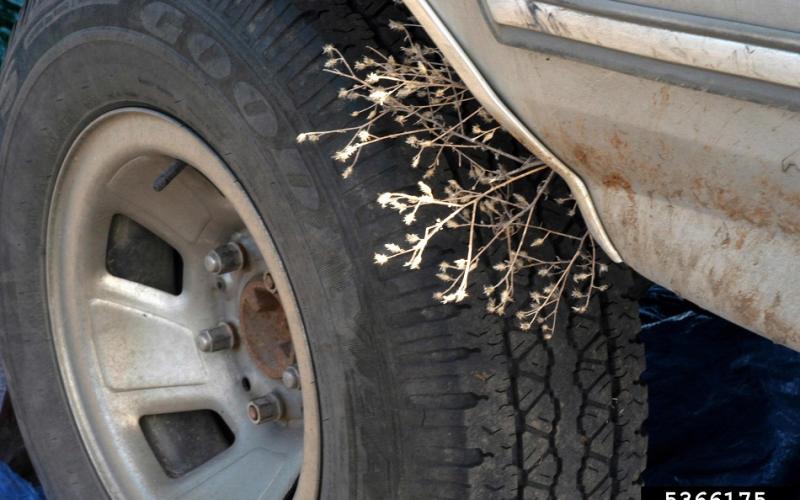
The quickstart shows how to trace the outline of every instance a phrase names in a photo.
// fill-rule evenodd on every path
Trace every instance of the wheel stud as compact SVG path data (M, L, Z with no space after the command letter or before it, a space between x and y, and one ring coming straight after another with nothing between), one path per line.
M282 379L284 386L290 389L300 389L300 375L298 369L295 365L291 365L285 370L282 375Z
M270 394L254 399L248 403L247 411L249 419L255 424L260 424L279 420L283 416L284 410L284 405L280 398L275 393Z
M205 268L208 272L216 274L223 274L239 270L244 266L244 253L241 247L237 243L230 242L216 248L207 254L204 261Z
M199 350L206 352L213 352L225 349L229 349L233 347L235 342L235 335L232 327L226 323L222 323L217 326L209 329L202 330L196 337L196 344Z

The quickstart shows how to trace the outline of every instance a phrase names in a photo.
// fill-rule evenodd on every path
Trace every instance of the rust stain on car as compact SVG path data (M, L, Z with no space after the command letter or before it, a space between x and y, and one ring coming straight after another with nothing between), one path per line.
M676 272L663 283L683 293L694 289L694 300L740 324L756 330L777 341L798 348L800 344L797 327L787 324L787 312L794 307L785 300L772 303L773 288L761 289L753 274L766 265L764 252L777 240L800 237L800 185L775 178L765 163L743 172L726 163L704 164L710 157L707 153L721 145L713 144L688 144L693 150L682 150L663 136L643 137L634 130L596 127L578 120L573 124L556 124L543 132L550 149L564 153L564 162L576 171L596 193L604 193L596 199L607 217L613 217L624 258L633 265L644 270L665 266L671 267L662 276ZM700 248L696 236L685 245L676 248L675 239L682 237L684 225L691 224L689 217L692 211L705 214L705 220L719 231ZM667 88L662 94L654 93L654 104L669 106L670 93ZM652 211L656 206L663 211L660 216L665 226L654 231Z
M733 266L727 266L722 272L717 272L715 268L709 269L707 275L712 297L717 303L725 305L725 310L732 313L731 319L741 324L748 325L763 325L764 333L770 338L783 344L790 343L792 330L780 317L781 305L780 294L777 294L775 299L769 307L759 291L748 286L746 277L742 275L741 269Z
M588 166L589 162L589 156L585 148L581 144L576 144L573 149L573 155L578 162L584 165Z
M744 232L743 232L738 235L738 236L736 241L734 245L736 250L741 250L743 247L747 239L748 234Z
M707 209L719 212L732 221L744 221L756 227L772 229L793 235L800 235L800 193L790 192L764 178L753 180L758 189L755 197L738 193L735 188L722 185L724 177L699 177L689 180L670 178L673 174L659 163L649 163L641 160L636 151L652 149L645 146L632 148L623 131L615 130L606 136L607 148L597 147L595 142L583 139L589 132L582 126L568 131L559 125L558 131L549 138L557 150L560 145L566 146L563 150L569 151L575 161L566 160L582 175L591 177L609 189L624 191L631 205L636 203L636 193L647 193L650 197L661 196L675 203L691 203ZM671 152L661 140L658 149L660 158L671 158ZM735 244L737 249L743 248L744 243L741 237ZM704 172L709 169L696 169ZM685 185L691 188L684 190Z
M607 187L614 189L623 189L628 195L629 199L633 202L634 193L631 185L629 181L620 175L616 173L608 175L603 178L603 184Z
M722 212L728 218L735 221L745 221L757 227L764 228L776 228L788 234L800 234L800 214L795 210L785 208L785 204L794 205L800 201L800 197L794 200L794 195L786 193L779 188L772 186L767 189L762 188L761 195L757 197L745 198L736 194L732 190L713 184L711 180L704 178L694 178L691 183L693 196L696 203L702 207ZM784 204L776 203L776 200L783 200Z
M745 324L758 324L762 313L762 309L758 307L759 303L757 297L751 292L740 292L733 297L733 299L738 309L739 314Z
M739 279L739 269L728 269L721 273L717 273L714 268L708 269L708 280L710 285L710 289L714 298L724 294L729 291L736 288L736 284Z
M629 144L621 138L618 132L614 132L614 133L609 140L609 142L612 146L616 150L621 153L623 149L627 149Z
M800 193L787 191L784 187L775 185L766 178L756 180L759 189L756 196L746 196L721 183L725 177L698 177L688 181L676 177L674 172L662 166L659 161L653 162L643 161L638 151L657 150L659 158L666 160L672 158L673 151L660 139L657 149L644 145L632 147L624 131L614 130L605 135L607 147L599 147L597 139L589 138L592 132L582 123L568 130L560 125L547 136L554 149L570 152L574 160L565 159L578 173L595 179L607 188L625 191L631 204L636 202L636 193L647 193L651 196L661 196L677 203L687 202L720 212L732 220L745 221L757 227L771 227L789 234L800 234ZM662 91L661 102L668 103L670 94L668 87ZM698 168L697 171L707 172L709 168ZM687 184L691 189L683 189Z
M694 178L691 183L694 197L698 204L706 208L715 209L722 212L729 218L733 220L744 220L758 227L765 227L771 224L775 217L772 207L763 205L757 199L755 203L749 199L744 199L731 191L720 186L711 184L707 178Z
M573 155L578 162L592 172L593 176L599 175L602 184L611 189L620 190L624 190L630 202L634 203L634 190L630 181L618 171L615 165L620 163L605 155L600 154L593 148L584 144L576 143L572 149ZM620 149L628 145L618 136L612 136L610 142Z
M771 305L766 310L764 314L765 334L770 338L782 344L788 344L790 340L797 332L789 324L781 319L778 313L782 305L782 296L779 291L775 296Z

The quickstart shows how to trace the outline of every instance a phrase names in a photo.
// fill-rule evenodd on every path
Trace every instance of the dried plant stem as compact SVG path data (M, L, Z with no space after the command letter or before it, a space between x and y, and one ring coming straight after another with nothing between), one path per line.
M578 217L575 200L569 194L558 197L552 194L556 174L541 162L516 144L474 99L438 49L416 43L410 31L416 26L392 22L389 27L402 33L404 43L400 60L370 48L369 55L351 63L332 45L322 49L328 58L324 70L350 82L350 87L339 90L339 98L367 103L350 115L360 121L355 126L300 134L297 142L316 141L326 135L349 135L348 141L333 157L344 164L343 177L351 176L365 147L388 141L403 141L416 151L409 166L423 169L416 193L385 192L377 198L380 205L398 212L406 225L417 228L419 211L439 210L445 213L423 227L421 233L410 232L402 243L386 243L385 251L374 254L378 265L401 257L406 267L418 269L430 241L444 231L466 231L466 246L462 258L440 262L438 278L446 284L434 297L444 303L464 301L469 295L475 270L488 261L499 275L494 282L483 283L482 293L487 300L487 311L503 315L519 297L515 284L523 273L536 277L524 303L515 307L515 315L524 330L537 325L547 339L555 331L561 303L566 299L574 312L581 313L588 309L593 291L606 289L596 279L607 267L597 262L596 245L582 224L579 231L549 226L542 209L545 203L560 209L562 218ZM436 186L438 194L425 181L434 178L445 164L454 169L459 180L451 179ZM566 258L552 253L560 247L568 248Z

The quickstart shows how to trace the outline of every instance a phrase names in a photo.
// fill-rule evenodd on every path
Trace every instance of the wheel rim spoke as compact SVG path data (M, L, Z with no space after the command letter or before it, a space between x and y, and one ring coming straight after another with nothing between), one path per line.
M207 370L194 344L192 331L179 323L140 309L101 299L92 299L90 303L93 338L98 361L106 387L118 391L187 385L205 384L208 378Z
M218 457L202 465L178 481L174 498L223 498L232 491L236 491L236 498L246 499L273 498L284 498L297 479L302 461L302 454L284 454L238 439L233 446Z
M207 409L216 410L224 408L226 401L219 397L218 389L208 382L204 384L166 387L158 387L127 391L112 391L107 396L111 412L115 418L138 422L141 417L148 415L154 415Z
M176 296L138 283L113 276L105 272L97 280L91 292L90 300L102 300L135 309L160 317L168 317L174 320L180 318L180 323L188 326L192 319L188 306L186 296Z
M137 216L137 221L163 237L168 238L168 242L180 250L187 249L186 242L196 242L214 217L209 208L209 202L221 197L208 182L189 172L178 177L162 192L155 192L150 182L141 182L141 178L153 180L168 166L170 159L155 160L147 155L130 161L119 170L107 184L107 202Z

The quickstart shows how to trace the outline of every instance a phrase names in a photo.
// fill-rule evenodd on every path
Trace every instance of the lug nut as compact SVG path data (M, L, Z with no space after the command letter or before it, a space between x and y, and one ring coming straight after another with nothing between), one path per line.
M248 404L247 411L249 419L255 424L260 424L279 420L283 416L284 410L284 404L276 394L272 393L265 396L254 399Z
M229 242L214 249L205 257L204 264L206 269L209 273L222 274L228 273L239 270L244 266L244 253L241 247L237 243Z
M204 352L213 352L225 349L229 349L233 347L235 343L235 335L232 327L226 323L221 323L217 326L209 329L202 330L196 337L196 342L198 349Z
M293 365L290 366L283 372L282 377L283 384L290 389L300 389L300 375L297 367Z
M263 282L266 289L272 293L274 293L276 288L275 285L274 280L270 273L266 271L263 275Z

